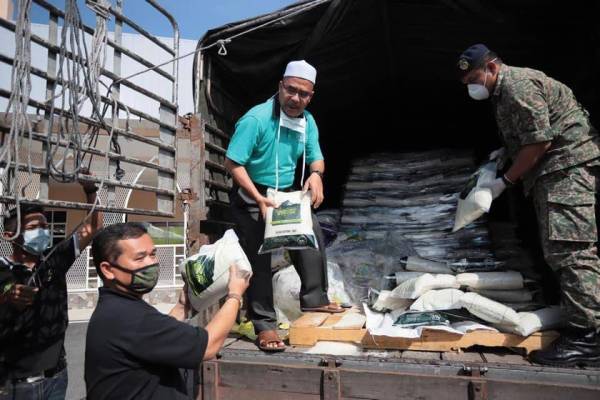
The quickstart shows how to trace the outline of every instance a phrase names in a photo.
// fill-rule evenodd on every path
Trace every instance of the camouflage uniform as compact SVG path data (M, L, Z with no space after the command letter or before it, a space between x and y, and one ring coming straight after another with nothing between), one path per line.
M528 144L552 141L551 146L538 164L523 177L525 194L531 194L534 202L545 260L558 276L561 287L563 306L569 317L569 325L579 328L600 328L600 261L595 243L597 239L595 212L596 179L600 157L600 139L596 131L589 124L587 111L577 102L570 88L539 71L502 65L492 99L497 123L509 157L514 161L521 147Z

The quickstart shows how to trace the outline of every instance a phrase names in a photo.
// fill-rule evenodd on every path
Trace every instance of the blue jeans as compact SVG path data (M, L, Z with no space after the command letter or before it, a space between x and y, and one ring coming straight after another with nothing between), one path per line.
M14 383L7 382L4 387L0 387L0 400L65 400L68 381L67 367L62 370L62 371L51 377L33 383L23 382L12 384Z

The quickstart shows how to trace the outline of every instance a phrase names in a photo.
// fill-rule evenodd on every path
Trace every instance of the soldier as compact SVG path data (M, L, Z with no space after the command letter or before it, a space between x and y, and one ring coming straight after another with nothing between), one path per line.
M506 156L513 162L506 173L490 185L494 199L521 179L526 195L531 195L535 207L545 260L559 278L562 295L562 306L568 318L567 327L559 338L549 348L531 353L532 362L557 366L600 365L600 264L595 243L597 239L595 212L596 177L600 175L596 168L600 163L600 150L598 133L590 124L587 111L579 104L568 87L536 70L505 65L497 55L481 43L470 47L461 54L457 64L463 84L467 85L469 96L476 100L491 99L500 135L505 145Z

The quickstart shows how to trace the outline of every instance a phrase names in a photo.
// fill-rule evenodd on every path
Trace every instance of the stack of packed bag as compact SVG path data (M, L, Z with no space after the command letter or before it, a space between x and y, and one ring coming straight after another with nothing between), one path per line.
M526 336L538 330L557 327L563 321L558 307L545 307L532 256L517 237L517 225L510 223L488 224L485 214L491 205L491 194L478 188L483 181L495 177L496 165L493 159L477 169L474 158L469 152L452 149L398 154L377 154L354 161L346 187L338 237L328 249L328 258L341 267L348 293L355 303L368 302L371 311L387 313L396 327L407 328L460 324L469 321Z

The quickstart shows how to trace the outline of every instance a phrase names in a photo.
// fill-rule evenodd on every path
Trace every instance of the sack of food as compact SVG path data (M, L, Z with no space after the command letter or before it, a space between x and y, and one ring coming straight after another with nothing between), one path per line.
M460 192L458 202L453 230L455 232L479 218L484 214L489 212L493 199L491 190L483 186L492 182L496 178L497 170L497 161L492 161L484 164L471 176L464 189Z
M406 271L421 272L425 273L442 274L452 274L453 272L448 266L445 262L440 262L432 260L422 258L418 256L410 256L405 258L400 259L400 263Z
M391 292L390 296L392 297L406 299L416 299L428 291L435 289L458 288L459 286L456 282L456 277L448 274L437 274L433 275L427 273L419 277L407 280L403 282Z
M423 326L450 326L450 321L446 317L439 313L435 312L407 312L402 314L398 317L394 323L394 325L404 328L415 328Z
M400 310L405 311L413 300L407 299L395 298L391 296L391 291L387 290L383 290L379 291L372 289L370 293L371 297L375 297L375 301L372 303L371 308L376 311L381 312L386 312Z
M484 297L476 293L469 292L463 295L461 299L462 306L467 309L470 313L483 320L491 323L511 327L516 327L519 323L519 317L516 311L502 304Z
M198 253L187 258L179 265L179 270L188 287L188 297L193 308L198 311L215 304L219 299L227 294L227 286L229 278L229 267L235 263L241 272L251 276L252 270L250 263L239 243L239 239L232 229L226 231L222 238L218 240L213 244L202 246Z
M268 188L267 197L275 202L279 206L277 208L269 207L266 215L264 240L258 252L260 254L268 253L278 249L284 249L295 250L311 248L318 249L318 245L316 235L314 234L310 202L311 200L311 195L310 191L302 192L303 191L286 192L276 191Z
M472 289L510 290L519 289L524 288L524 282L522 274L516 271L505 271L501 272L485 272L463 273L456 275L456 281L459 286L465 286Z
M505 303L522 303L529 302L533 300L533 292L527 289L501 290L481 290L472 290L483 296L491 299L497 301Z
M410 307L411 310L416 311L438 311L445 310L460 309L462 306L461 300L464 294L461 290L455 289L443 289L439 290L430 290L418 298Z
M508 328L509 330L522 336L528 336L538 331L560 328L564 326L566 321L566 317L563 310L557 306L552 306L529 312L522 312L518 313L519 318L519 322L516 326Z

